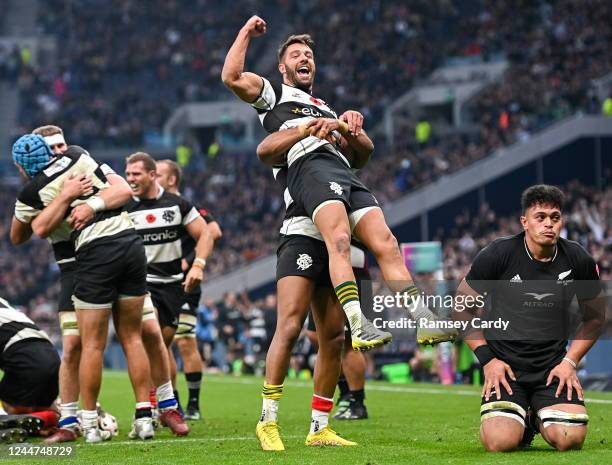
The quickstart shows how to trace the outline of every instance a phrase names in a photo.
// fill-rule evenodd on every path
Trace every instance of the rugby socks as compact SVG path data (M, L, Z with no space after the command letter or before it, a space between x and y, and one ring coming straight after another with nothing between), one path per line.
M345 377L341 376L338 381L339 396L338 401L346 396L350 391L348 383Z
M365 398L365 391L366 390L362 389L360 390L350 391L351 399L351 401L353 401L358 404L363 405Z
M320 396L315 394L312 398L312 412L310 430L310 434L316 433L320 431L328 425L329 415L333 407L333 399Z
M265 422L272 421L276 422L278 419L279 402L282 396L284 384L274 385L264 383L262 391L262 396L263 400L262 405L262 411L260 419L260 423Z
M152 417L152 410L151 403L149 402L139 402L137 403L136 404L136 408L135 412L134 417L135 420L141 418Z
M94 428L98 428L98 414L97 410L82 410L81 415L81 425L84 430L92 429Z
M412 303L409 308L409 314L414 320L418 322L422 318L429 320L435 320L436 316L432 313L430 309L425 306L423 301L419 295L420 293L418 288L413 284L412 284L400 292L400 294L408 295L408 300L413 302Z
M189 395L188 406L191 406L197 408L199 404L200 391L202 378L202 371L195 372L185 373Z
M335 292L347 318L351 329L356 328L354 327L360 328L362 315L359 298L359 294L357 285L355 281L347 281L334 288Z
M152 408L155 409L157 408L157 389L154 387L152 387L149 392L149 400L151 403Z
M60 419L58 424L59 428L68 428L73 429L78 427L78 417L77 419L78 402L72 402L68 403L60 403Z
M158 407L160 411L171 409L175 409L179 406L177 400L175 397L175 391L173 391L172 383L169 381L164 384L157 387L157 393Z

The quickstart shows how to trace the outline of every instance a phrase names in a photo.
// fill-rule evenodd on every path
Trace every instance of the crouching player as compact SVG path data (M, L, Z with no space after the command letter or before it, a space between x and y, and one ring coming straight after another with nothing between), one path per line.
M38 434L41 430L56 427L59 416L54 402L59 392L58 386L60 359L46 333L38 328L34 322L24 314L11 307L4 299L0 298L0 369L5 373L0 383L0 399L4 411L0 411L0 442L21 442L28 435Z
M587 431L588 415L584 404L583 391L576 373L576 366L596 341L604 322L605 306L596 264L591 256L577 243L559 237L563 222L562 215L564 197L561 191L554 186L539 185L528 188L523 194L521 223L525 231L514 236L497 239L479 253L457 292L465 298L489 297L489 321L504 320L510 323L505 332L493 329L475 330L467 338L467 342L478 358L484 370L484 385L482 394L480 438L487 451L508 451L530 444L537 432L541 433L544 440L559 451L582 448ZM582 315L581 325L573 335L567 331L568 309L576 295ZM473 312L455 312L455 319L470 320ZM568 334L573 339L568 348Z

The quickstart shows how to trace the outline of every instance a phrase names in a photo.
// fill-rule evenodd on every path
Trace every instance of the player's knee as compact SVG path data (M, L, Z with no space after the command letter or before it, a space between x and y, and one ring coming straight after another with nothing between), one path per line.
M276 329L282 341L286 342L292 348L299 336L301 332L302 328L301 322L297 319L288 319Z
M340 255L348 257L350 252L350 242L351 238L349 232L344 230L339 230L334 232L332 241L334 249L334 252Z
M586 428L580 428L571 426L567 427L562 425L550 425L545 433L547 441L558 451L563 451L581 449L583 445L586 435Z
M508 452L517 449L520 442L520 438L514 437L503 432L492 434L490 433L482 436L481 440L484 447L486 451L491 452Z
M343 327L341 330L330 332L323 332L319 337L319 344L321 349L336 352L340 355L343 349L345 336Z
M78 366L80 361L81 353L81 346L80 339L76 340L78 341L68 343L63 345L62 361L65 365L70 366Z
M388 256L399 253L399 247L397 239L389 229L385 227L385 230L381 231L369 244L371 250L375 255L379 257L384 256Z

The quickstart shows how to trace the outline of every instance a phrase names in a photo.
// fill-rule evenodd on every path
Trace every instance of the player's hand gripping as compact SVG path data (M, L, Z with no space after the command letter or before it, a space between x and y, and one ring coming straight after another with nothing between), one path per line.
M503 385L507 392L511 395L513 394L512 390L506 379L506 374L514 381L516 381L515 376L510 366L506 363L496 358L494 358L483 367L484 375L484 384L481 395L488 401L491 396L491 392L494 387L497 400L501 400L501 396L500 385Z
M563 360L551 370L548 376L546 386L549 386L552 382L554 378L559 378L559 383L554 397L559 397L562 391L564 386L567 388L567 400L572 401L573 390L575 389L579 400L584 400L583 389L577 376L576 369L568 362Z
M363 125L364 117L360 112L352 110L348 110L341 115L340 114L339 120L346 122L348 126L349 133L355 137L360 136Z
M71 174L64 180L61 192L62 196L71 201L91 192L93 185L91 177L84 174L77 175L75 174Z
M247 32L250 37L257 37L261 36L267 32L267 27L266 23L263 19L256 15L255 15L248 19L243 28Z
M320 139L325 139L330 140L328 138L332 132L338 130L342 124L337 119L329 118L317 118L312 120L311 120L307 126L310 134Z
M78 231L83 229L92 221L95 216L95 212L92 207L87 204L86 202L75 207L72 211L68 220L72 228Z
M204 278L204 273L202 268L196 266L192 266L187 274L183 283L184 291L188 293L192 292L196 287L200 285Z

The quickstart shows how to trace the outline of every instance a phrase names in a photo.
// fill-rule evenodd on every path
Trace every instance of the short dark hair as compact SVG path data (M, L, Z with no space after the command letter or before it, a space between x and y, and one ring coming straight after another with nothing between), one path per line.
M130 155L126 158L126 165L133 164L133 163L142 162L144 167L148 171L156 171L156 163L154 159L148 154L144 152L137 152Z
M555 207L562 211L564 205L565 197L562 191L558 188L554 186L542 184L535 185L528 188L522 193L521 200L522 212L525 213L527 209L536 205L547 205Z
M305 45L309 47L314 53L314 48L315 44L313 38L308 34L300 34L298 35L290 35L280 46L278 50L278 59L280 64L286 51L289 46L296 43L300 43Z

